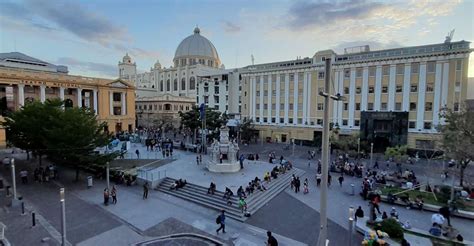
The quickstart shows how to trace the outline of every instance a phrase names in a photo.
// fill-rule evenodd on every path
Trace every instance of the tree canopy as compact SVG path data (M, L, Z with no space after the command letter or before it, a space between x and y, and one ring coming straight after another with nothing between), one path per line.
M442 133L442 148L445 152L447 156L457 161L460 171L460 186L463 186L464 171L474 158L474 111L468 111L463 107L460 112L455 112L450 109L444 109L441 113L441 117L444 117L446 124L438 126L438 130Z
M250 142L255 130L252 119L244 119L240 124L240 138L245 141Z
M111 134L104 132L105 122L99 123L94 113L88 109L84 108L63 108L63 102L57 99L52 99L43 103L36 101L27 104L21 109L10 114L2 124L6 129L8 136L8 141L16 147L32 152L40 157L40 166L41 164L41 157L45 155L55 163L72 166L78 168L93 164L102 165L116 157L117 153L103 154L99 154L96 149L107 145L111 139Z
M225 113L221 113L213 109L206 107L205 111L206 124L206 128L216 134L219 132L219 128L227 124L228 117ZM181 124L185 127L189 128L193 131L201 127L202 126L202 122L200 118L200 114L199 107L193 106L190 111L184 112L179 112L181 120Z

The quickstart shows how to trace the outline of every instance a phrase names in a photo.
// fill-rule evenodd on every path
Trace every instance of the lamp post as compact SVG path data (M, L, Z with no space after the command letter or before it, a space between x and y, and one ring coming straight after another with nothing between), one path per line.
M12 157L11 162L11 171L12 179L13 195L13 199L15 203L17 199L16 184L15 167L15 161Z
M318 241L318 246L323 246L327 245L327 193L329 154L329 100L330 98L337 101L345 99L339 94L335 95L329 95L330 85L331 59L325 59L325 87L324 92L319 92L319 95L324 97L324 105L322 147L322 160L321 164L322 168L322 180L321 184L320 207L320 229Z
M60 194L61 212L61 224L62 240L61 245L64 246L66 245L66 220L65 201L65 188L60 188Z
M373 165L373 147L374 143L372 141L371 145L371 149L370 160L370 167L374 166Z
M107 185L107 189L110 190L110 166L109 162L106 162L106 177Z
M349 211L349 234L348 236L349 246L352 246L353 233L354 211L354 207L352 206L350 206Z
M357 159L359 159L360 151L360 138L359 136L358 141L357 155Z

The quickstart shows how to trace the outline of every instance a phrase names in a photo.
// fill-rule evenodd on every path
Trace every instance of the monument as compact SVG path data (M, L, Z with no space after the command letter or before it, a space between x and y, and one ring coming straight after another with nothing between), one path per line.
M208 170L212 172L222 172L220 173L238 172L240 169L240 164L238 158L238 153L239 149L238 145L235 140L231 141L229 139L229 128L225 126L220 128L220 137L218 142L215 138L211 146L209 147L209 151L211 159L207 166Z

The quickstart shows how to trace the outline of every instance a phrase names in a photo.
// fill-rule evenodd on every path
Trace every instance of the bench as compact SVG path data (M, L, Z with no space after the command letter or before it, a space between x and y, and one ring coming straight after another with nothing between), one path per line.
M456 246L469 245L474 245L474 242L463 240L462 242L455 239L452 239L452 240L442 236L434 236L428 233L430 232L426 231L415 228L405 229L404 227L404 231L408 233L416 235L422 237L427 238L433 241L440 241L444 243L449 243L447 244Z

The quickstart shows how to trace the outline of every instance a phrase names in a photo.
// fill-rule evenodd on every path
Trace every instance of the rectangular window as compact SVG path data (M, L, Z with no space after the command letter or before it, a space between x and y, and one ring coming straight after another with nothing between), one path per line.
M267 118L265 116L263 119L264 124L265 123L267 123Z
M404 64L397 64L396 69L396 74L399 75L403 75L404 73L404 66L405 68Z
M360 103L357 103L355 104L356 108L355 106L356 110L360 110Z
M362 78L363 70L362 68L361 68L357 68L356 71L356 77L360 78L361 76Z
M462 69L462 60L457 60L456 63L456 70L459 71Z
M293 124L293 118L289 118L288 120L290 124Z
M301 96L303 95L303 89L299 89L298 91L298 95Z
M436 64L435 62L428 62L427 65L427 72L429 73L433 73L435 72Z
M368 103L368 110L373 110L374 104L372 103Z
M264 92L264 96L268 96L268 91L266 89Z
M387 103L381 103L381 110L387 110Z
M361 87L356 87L356 94L361 94Z
M348 108L348 103L344 103L344 110L346 110L347 112Z
M302 103L298 103L298 111L302 111L303 109L303 104Z
M425 102L425 111L432 111L432 109L433 103L431 102Z
M113 101L116 102L120 102L121 100L121 93L113 93Z
M318 72L318 79L324 79L325 75L325 72Z
M281 103L280 106L280 110L283 110L284 108L284 103Z
M432 123L430 122L424 122L424 129L429 130L432 128Z
M318 89L318 93L323 92L324 92L324 88L323 87L319 87Z
M343 126L347 126L348 124L348 120L344 120L346 119L342 120L342 124Z
M426 92L433 92L434 91L433 86L433 84L431 83L427 83L426 86Z
M350 87L344 87L344 94L349 94L350 93L349 88Z
M460 111L459 110L459 102L458 104L457 102L453 104L453 110L456 112Z
M214 92L215 94L219 94L219 87L217 86L214 87Z
M257 116L255 121L258 122L260 121L260 118L258 117Z
M268 108L268 104L264 104L264 110L267 110Z
M372 86L370 86L368 92L370 93L374 93L374 87Z
M302 124L302 118L298 118L298 124Z
M276 104L272 104L271 108L272 110L276 110Z
M260 104L256 104L256 109L258 110L260 108Z
M318 125L322 125L323 124L323 120L321 119L317 119L316 125L317 124Z
M376 71L376 67L375 66L371 66L370 68L369 66L369 76L371 77L375 77Z
M271 123L275 123L275 119L276 120L273 116L271 119Z
M390 72L390 67L388 66L383 66L382 69L383 76L388 76Z
M214 103L219 103L219 96L214 96Z
M121 115L121 107L113 107L113 115Z
M409 121L409 128L411 129L415 129L416 127L416 122L412 121Z
M360 120L354 120L354 126L360 126Z
M289 106L289 110L293 110L293 103L290 103Z
M382 93L388 93L388 87L387 86L383 86L382 89Z
M350 69L344 69L344 78L350 78Z
M410 104L410 111L415 111L416 109L416 103L412 102Z
M398 102L395 104L395 110L400 111L401 109L402 104Z
M324 110L323 103L318 103L317 106L317 110L321 111Z
M411 66L411 72L412 74L416 74L419 73L419 68L420 64L418 63L412 63Z
M402 85L397 85L396 87L396 91L397 93L401 93L403 90L403 89Z
M410 92L414 93L412 92L417 92L417 85L411 85L410 90Z
M256 91L256 96L260 96L260 91Z
M276 96L276 90L272 90L272 96Z
M284 119L282 118L279 119L280 124L283 124L284 123Z

